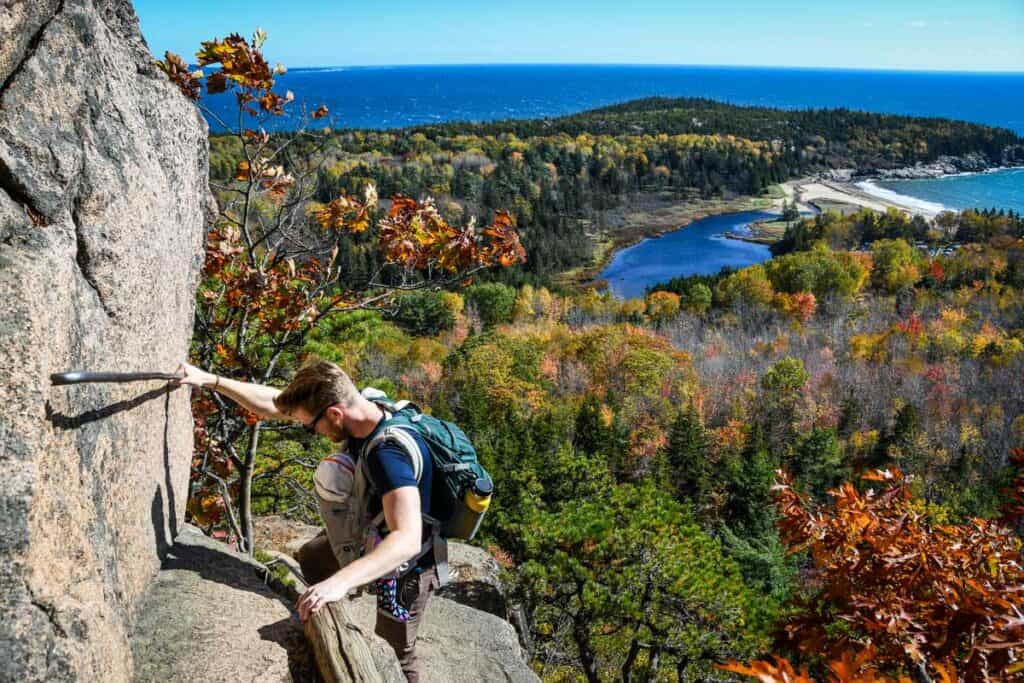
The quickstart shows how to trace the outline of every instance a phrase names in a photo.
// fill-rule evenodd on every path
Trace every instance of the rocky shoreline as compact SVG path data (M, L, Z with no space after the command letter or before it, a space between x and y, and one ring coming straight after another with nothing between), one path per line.
M890 169L872 169L868 172L857 169L835 169L821 173L819 177L824 180L839 182L849 182L875 179L888 180L934 179L943 177L968 173L978 173L1024 167L1022 163L1011 163L1007 158L994 165L984 154L976 153L960 156L941 156L933 162L916 164L912 166Z

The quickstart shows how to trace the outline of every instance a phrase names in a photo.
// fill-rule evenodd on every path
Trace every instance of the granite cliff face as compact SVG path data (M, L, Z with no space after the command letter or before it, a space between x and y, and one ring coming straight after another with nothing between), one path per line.
M50 387L49 373L75 369L172 372L186 355L193 323L193 299L202 257L204 218L209 212L206 125L194 108L153 65L129 2L119 0L12 1L0 5L0 399L0 610L0 681L127 680L133 675L127 638L133 613L183 519L192 444L191 418L186 390L167 391L163 382Z

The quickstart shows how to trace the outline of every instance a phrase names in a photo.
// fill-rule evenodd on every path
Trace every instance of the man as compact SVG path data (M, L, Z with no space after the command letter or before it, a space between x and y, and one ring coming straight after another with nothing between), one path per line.
M388 532L371 551L339 569L325 540L305 545L299 562L305 567L329 567L318 576L307 576L314 582L300 597L296 606L303 621L326 604L343 598L350 590L395 572L402 564L418 556L428 535L421 516L430 512L432 480L432 460L420 436L415 436L423 456L421 473L418 481L408 455L401 448L386 442L365 455L367 470L374 490L368 513L376 516L382 509ZM358 458L366 438L371 435L386 416L379 406L363 397L345 372L334 363L316 359L300 368L286 390L219 377L183 362L177 371L184 376L172 382L209 388L223 394L264 419L291 420L301 422L309 433L324 436L343 447L353 458ZM415 649L417 628L430 596L439 585L433 552L425 553L399 583L396 591L407 613L401 621L379 608L375 632L390 643L409 682L421 679Z

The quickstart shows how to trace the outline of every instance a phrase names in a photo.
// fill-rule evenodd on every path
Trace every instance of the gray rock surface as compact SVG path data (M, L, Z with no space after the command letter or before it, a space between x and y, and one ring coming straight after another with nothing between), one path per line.
M288 602L268 587L261 577L262 566L224 544L207 537L187 524L178 536L159 573L139 606L131 641L134 660L134 679L139 682L266 681L314 681L314 669L301 623Z
M136 681L198 682L207 681L313 681L314 662L291 601L270 589L261 578L263 566L186 524L168 555L161 570L140 604L131 640ZM538 679L523 657L514 629L506 620L439 596L432 597L419 633L418 647L429 682L474 683L493 680L535 683ZM376 597L365 592L351 599L351 614L355 624L369 641L376 665L388 683L405 681L389 644L374 634Z
M183 518L192 445L192 429L187 390L168 392L162 382L51 387L48 374L72 369L173 371L186 355L192 328L194 292L202 257L204 216L209 214L206 126L196 110L153 65L129 3L123 0L16 0L0 4L0 378L0 594L0 681L124 681L132 676L127 636L133 611Z
M431 598L419 631L417 649L428 682L463 683L477 683L481 681L499 681L533 683L540 681L524 659L514 628L506 621L495 616L458 603L439 595ZM373 634L376 615L376 597L365 593L352 600L352 618L364 634L370 639L371 649L380 672L388 683L403 683L404 679L392 650L384 640Z
M462 543L449 541L449 563L453 576L449 584L440 590L439 595L459 603L491 614L504 619L508 619L508 607L506 603L504 586L500 579L501 568L492 555L482 548Z

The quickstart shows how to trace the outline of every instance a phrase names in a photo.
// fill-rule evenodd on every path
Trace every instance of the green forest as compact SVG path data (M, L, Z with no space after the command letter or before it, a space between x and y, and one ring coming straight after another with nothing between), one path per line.
M866 212L843 219L831 214L799 224L807 246L718 278L676 283L641 300L620 301L594 291L562 296L541 287L475 284L458 293L409 294L392 320L372 311L350 314L312 333L303 351L343 364L359 382L428 404L436 414L456 420L471 435L500 491L486 522L483 544L506 563L508 576L529 614L534 657L546 679L562 680L582 670L590 680L610 680L657 673L658 680L729 680L711 664L795 648L778 631L789 621L834 609L803 577L813 566L807 552L790 554L778 528L781 512L774 503L775 471L784 468L811 503L828 511L831 489L851 480L864 490L873 482L857 480L871 470L897 468L908 476L913 509L933 525L967 525L972 518L997 519L1014 499L1005 495L1019 471L1009 455L1024 445L1024 400L1019 381L1024 365L1024 221L997 214L964 213L952 228L989 235L946 256L926 257L900 236L913 222L893 217L866 253L830 247L830 240L858 239L882 217ZM309 470L288 464L279 478L262 480L253 493L261 513L295 510L294 481L309 486ZM271 471L302 447L300 436L281 434L266 442L259 467ZM328 444L306 444L326 456ZM305 508L305 519L315 521L315 508Z

